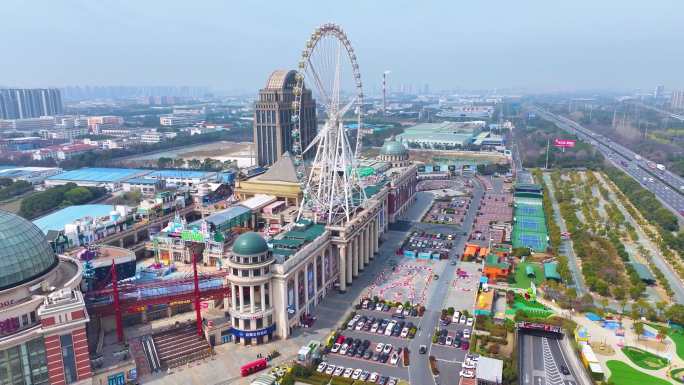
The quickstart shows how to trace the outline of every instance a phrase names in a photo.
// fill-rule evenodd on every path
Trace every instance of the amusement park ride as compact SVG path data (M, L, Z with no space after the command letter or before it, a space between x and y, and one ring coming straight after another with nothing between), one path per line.
M366 196L363 183L358 172L358 156L361 152L362 140L364 132L362 121L363 91L357 58L349 40L340 26L333 24L324 24L313 32L306 44L298 64L294 94L292 122L292 150L298 178L303 192L303 199L298 212L298 218L307 217L317 222L337 224L350 220L356 211L364 205ZM118 282L115 262L110 270L111 286L90 291L85 295L89 313L101 316L115 315L118 341L124 341L122 315L139 312L141 307L182 301L194 303L198 335L202 335L202 318L200 312L200 300L221 299L230 295L230 287L225 279L229 272L222 270L212 273L197 274L197 260L201 255L201 242L190 239L184 241L192 253L193 275L174 279L159 279L148 282ZM326 115L325 123L307 148L302 148L300 119L305 79L308 84L314 84L314 92ZM312 163L307 165L304 161L304 153L316 147L316 153ZM344 118L348 115L355 124L356 128L345 127ZM356 132L353 148L349 137L355 128Z

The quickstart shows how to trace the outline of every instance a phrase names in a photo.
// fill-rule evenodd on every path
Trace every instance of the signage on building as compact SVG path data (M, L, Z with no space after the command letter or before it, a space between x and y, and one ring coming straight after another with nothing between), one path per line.
M0 334L4 335L12 333L16 331L20 328L20 324L19 319L18 317L12 317L14 318L9 318L2 321L0 321Z
M253 338L265 336L271 334L275 331L275 324L274 324L266 328L256 330L252 330L246 331L233 328L230 329L230 333L237 337L242 338Z
M204 234L196 230L183 230L181 233L181 239L185 241L202 242L204 242Z
M0 302L0 309L11 306L15 303L15 300L13 299L9 299Z
M558 148L563 148L563 149L567 148L571 148L575 146L576 142L575 140L569 139L563 139L555 138L554 141L554 146Z

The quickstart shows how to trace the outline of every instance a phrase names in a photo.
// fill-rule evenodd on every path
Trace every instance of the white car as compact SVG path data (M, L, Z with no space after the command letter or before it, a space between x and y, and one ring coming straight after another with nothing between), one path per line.
M458 311L456 311L452 317L452 322L454 323L458 323L459 321L460 316L460 312Z
M383 307L383 304L380 302L378 302L375 307L376 312L377 311L381 311Z
M351 378L355 380L359 379L359 378L361 374L362 370L357 368L357 369L354 370L351 376Z
M332 375L334 371L335 371L337 367L334 365L328 365L325 372L328 375Z
M403 338L407 338L409 332L409 328L408 327L404 327L401 332L400 336Z
M393 348L391 344L386 344L383 349L383 353L388 354L392 351Z
M375 383L377 382L379 378L379 374L376 372L372 372L370 375L369 379L368 377L368 382Z
M326 372L325 371L327 364L324 362L322 362L317 366L316 371L320 373Z
M360 331L363 327L365 323L364 321L361 321L357 323L355 327L355 330Z
M342 376L346 378L350 378L354 370L351 368L346 368L343 373Z
M331 352L334 353L340 352L339 351L341 347L342 346L338 343L334 343L333 347L331 348Z
M342 375L345 369L343 366L338 366L333 373L334 376L338 376Z
M384 334L387 336L391 336L393 330L396 324L396 321L391 321L387 326Z
M396 309L395 312L397 314L401 314L403 310L403 305L400 304Z
M453 340L452 336L448 335L446 338L445 343L447 346L451 346L453 344Z
M380 322L378 321L376 321L372 326L370 330L371 333L377 333L378 327L379 329Z
M344 344L343 344L339 351L339 354L344 355L346 355L347 351L349 347L346 343Z
M466 323L466 319L465 315L461 315L459 321L459 323L464 324Z
M375 350L378 353L382 352L383 348L384 348L384 344L382 343L377 343Z
M369 377L370 373L369 372L364 370L363 372L362 370L360 377L359 375L359 380L363 381L367 381Z
M475 376L475 371L472 369L462 369L460 373L460 376L468 378L474 378Z
M470 327L471 326L473 325L474 320L471 316L470 318L468 318L466 322L466 326Z
M463 338L468 339L469 339L471 335L471 331L468 329L464 329L463 332Z
M398 363L399 355L397 352L394 352L391 357L390 360L390 364L395 365Z

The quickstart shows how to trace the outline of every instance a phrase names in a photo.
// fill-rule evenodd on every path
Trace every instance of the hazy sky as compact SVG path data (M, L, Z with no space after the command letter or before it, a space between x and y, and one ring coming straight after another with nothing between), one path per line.
M616 89L651 88L663 83L667 89L684 88L684 0L575 0L405 1L345 0L339 1L159 0L2 0L0 6L0 85L13 86L112 85L201 85L227 91L249 91L263 86L269 73L276 68L294 68L307 37L317 25L330 21L343 25L356 50L367 93L378 88L382 71L391 68L392 84L429 84L432 89L471 88L480 89L518 87L534 90Z

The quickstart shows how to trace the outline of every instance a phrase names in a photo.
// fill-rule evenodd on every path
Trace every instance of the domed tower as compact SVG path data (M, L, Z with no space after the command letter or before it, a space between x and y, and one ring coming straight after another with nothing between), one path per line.
M13 214L0 210L0 312L2 316L0 323L0 357L15 357L10 364L3 366L2 383L72 383L84 381L88 382L92 375L87 345L86 326L89 319L84 300L79 288L82 276L82 266L76 259L61 255L56 255L42 231L33 223Z
M409 152L407 148L400 142L393 137L386 140L382 147L380 151L379 159L382 161L388 162L392 164L392 167L404 167L409 165Z
M230 309L231 319L234 331L235 342L247 345L263 343L271 340L274 332L271 278L270 266L274 261L266 242L260 235L254 232L248 232L241 235L235 240L227 266L229 270L228 280L231 285L231 298Z

